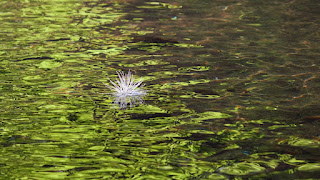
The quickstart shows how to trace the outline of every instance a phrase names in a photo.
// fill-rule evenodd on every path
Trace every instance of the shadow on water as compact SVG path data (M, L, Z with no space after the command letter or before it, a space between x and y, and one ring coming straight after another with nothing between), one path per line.
M319 86L319 4L316 0L296 1L205 1L152 1L130 0L106 1L18 1L1 1L0 55L1 97L0 141L1 151L0 175L6 179L103 179L107 178L122 179L313 179L320 177L319 130L320 121ZM141 77L149 94L144 97L144 103L137 103L132 108L120 108L113 104L115 100L106 85L117 77L116 71L127 71L131 70L137 80Z

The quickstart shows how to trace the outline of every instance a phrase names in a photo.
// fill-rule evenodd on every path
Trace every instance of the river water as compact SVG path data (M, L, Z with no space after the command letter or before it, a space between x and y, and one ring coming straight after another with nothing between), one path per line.
M319 67L320 63L319 4L317 0L277 0L271 1L249 0L238 1L204 0L145 1L139 0L90 0L86 1L66 0L43 1L39 0L2 0L0 4L0 93L0 152L0 179L315 179L320 177L320 105L319 101L320 79ZM120 99L122 107L105 84L110 85L109 79L114 80L119 70L128 73L129 69L137 80L143 80L148 94L138 99Z

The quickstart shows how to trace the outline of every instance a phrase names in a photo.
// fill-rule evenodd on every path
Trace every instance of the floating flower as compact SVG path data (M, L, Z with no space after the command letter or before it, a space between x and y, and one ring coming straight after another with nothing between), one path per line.
M109 79L109 80L113 86L105 85L114 92L112 94L114 98L114 104L118 104L120 108L121 109L127 108L128 103L131 107L139 103L139 104L143 103L143 98L147 93L147 91L141 88L145 85L141 84L144 82L140 79L139 81L135 82L135 80L132 75L130 69L129 71L126 75L125 73L121 71L117 71L118 76L119 78L114 81L113 81Z

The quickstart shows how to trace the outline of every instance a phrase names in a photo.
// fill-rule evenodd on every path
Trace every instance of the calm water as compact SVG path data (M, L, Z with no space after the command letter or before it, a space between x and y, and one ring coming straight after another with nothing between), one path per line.
M282 0L266 1L248 0L240 1L204 0L147 1L137 0L100 1L96 0L86 1L64 0L45 1L35 0L1 0L0 5L0 86L0 121L0 160L0 179L317 179L320 175L320 94L320 65L319 2L315 0ZM125 109L118 109L104 84L109 84L108 78L115 79L117 70L128 72L129 68L137 79L142 78L149 93L144 98L144 104Z

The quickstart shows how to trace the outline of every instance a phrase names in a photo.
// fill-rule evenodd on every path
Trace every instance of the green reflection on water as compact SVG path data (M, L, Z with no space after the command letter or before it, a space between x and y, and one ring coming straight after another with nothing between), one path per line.
M244 1L240 3L196 1L174 2L114 1L90 1L82 2L65 0L61 1L1 1L0 56L1 95L0 100L1 113L0 142L1 147L0 174L5 179L107 179L200 179L259 178L299 177L313 178L319 175L318 151L319 141L318 127L319 123L318 102L319 77L318 44L312 36L296 42L293 38L297 34L289 26L301 26L284 22L284 28L279 30L280 15L291 17L296 15L282 13L288 8L295 12L313 12L311 7L301 5L302 11L284 3L280 5L264 2L265 10L257 7L254 2ZM128 109L120 109L113 106L109 91L103 84L114 78L117 70L129 71L129 67L136 77L142 77L149 92L144 104ZM281 31L286 31L288 39L283 38ZM303 20L315 24L316 19Z

